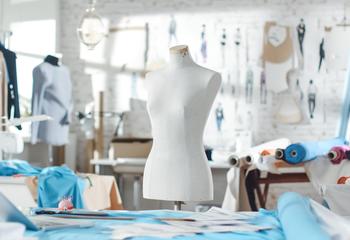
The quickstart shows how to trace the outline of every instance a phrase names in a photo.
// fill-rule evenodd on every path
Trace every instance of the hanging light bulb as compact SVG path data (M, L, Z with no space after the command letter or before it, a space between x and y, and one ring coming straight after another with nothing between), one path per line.
M81 42L87 46L89 50L93 50L96 45L106 36L105 29L104 25L100 16L96 13L95 8L96 0L89 0L89 5L87 9L86 8L86 12L83 16L77 29L78 36L80 41Z

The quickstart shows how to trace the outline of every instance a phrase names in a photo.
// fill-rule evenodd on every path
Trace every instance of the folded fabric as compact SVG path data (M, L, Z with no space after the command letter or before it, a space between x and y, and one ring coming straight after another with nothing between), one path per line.
M4 161L0 161L0 176L11 176L20 174L21 175L30 176L37 175L41 172L41 168L34 167L29 164L25 161L21 160L2 160Z
M296 193L291 192L287 192L282 195L278 200L277 206L278 216L281 223L286 240L330 240L331 238L327 232L322 228L316 216L313 212L310 203L308 199Z
M1 221L0 224L0 240L22 240L24 239L25 227L24 225L20 223L10 222L5 222Z
M58 203L65 197L71 197L74 208L84 208L83 194L85 187L85 181L77 176L72 170L65 166L60 167L50 167L43 169L38 178L39 179L38 186L38 206L41 207L50 208L50 207L54 208L58 207Z
M333 164L339 164L342 160L347 159L346 152L350 150L350 146L344 145L340 146L338 146L332 147L328 154L328 157Z
M297 164L302 162L305 161L312 160L319 156L326 155L331 148L335 146L343 145L345 144L345 140L340 138L336 138L334 139L319 141L313 141L297 143L289 145L285 150L285 160L289 163L293 164Z

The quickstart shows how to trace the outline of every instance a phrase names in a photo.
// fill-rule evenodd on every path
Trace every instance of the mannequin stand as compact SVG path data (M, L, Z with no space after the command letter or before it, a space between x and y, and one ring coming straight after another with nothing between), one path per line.
M181 206L183 202L181 201L174 201L174 210L177 211L181 211Z

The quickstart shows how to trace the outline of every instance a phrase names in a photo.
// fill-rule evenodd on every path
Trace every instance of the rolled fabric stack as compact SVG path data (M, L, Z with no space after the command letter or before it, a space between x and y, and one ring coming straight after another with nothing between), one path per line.
M252 160L250 156L239 157L236 155L232 155L228 158L228 162L229 162L231 166L239 168L248 166L252 164Z
M287 192L282 195L278 200L277 207L277 211L279 219L281 223L286 240L306 239L309 240L330 240L331 238L329 234L325 230L321 228L320 224L312 210L310 203L308 199L296 193L292 192Z
M332 147L327 156L333 164L339 164L345 159L347 159L346 151L350 151L350 146L344 145L341 146L338 146Z
M287 147L284 152L285 157L284 160L291 164L297 164L306 161L312 160L319 156L326 155L331 148L335 146L339 146L344 145L346 141L340 138L336 138L334 139L319 141L302 142L293 144L292 144Z

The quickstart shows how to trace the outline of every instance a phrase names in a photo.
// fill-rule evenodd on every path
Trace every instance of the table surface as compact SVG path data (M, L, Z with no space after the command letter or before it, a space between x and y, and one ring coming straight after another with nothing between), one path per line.
M109 227L117 225L121 225L130 224L138 222L163 224L160 221L155 219L161 217L169 218L170 217L184 217L189 216L190 212L178 212L167 210L153 210L149 211L109 211L111 216L120 217L132 217L136 220L113 220L115 221L98 220L94 221L94 227L86 228L69 228L44 232L42 231L39 232L27 231L25 235L28 236L36 237L40 240L101 240L112 239L112 233ZM197 234L190 237L182 237L180 236L173 239L209 239L254 240L281 240L285 239L283 233L280 223L274 211L261 210L258 212L252 213L254 212L245 213L243 212L235 214L248 214L252 216L250 222L256 225L270 227L273 229L256 232L245 232L215 233ZM132 238L135 239L159 239L161 238L142 237Z

